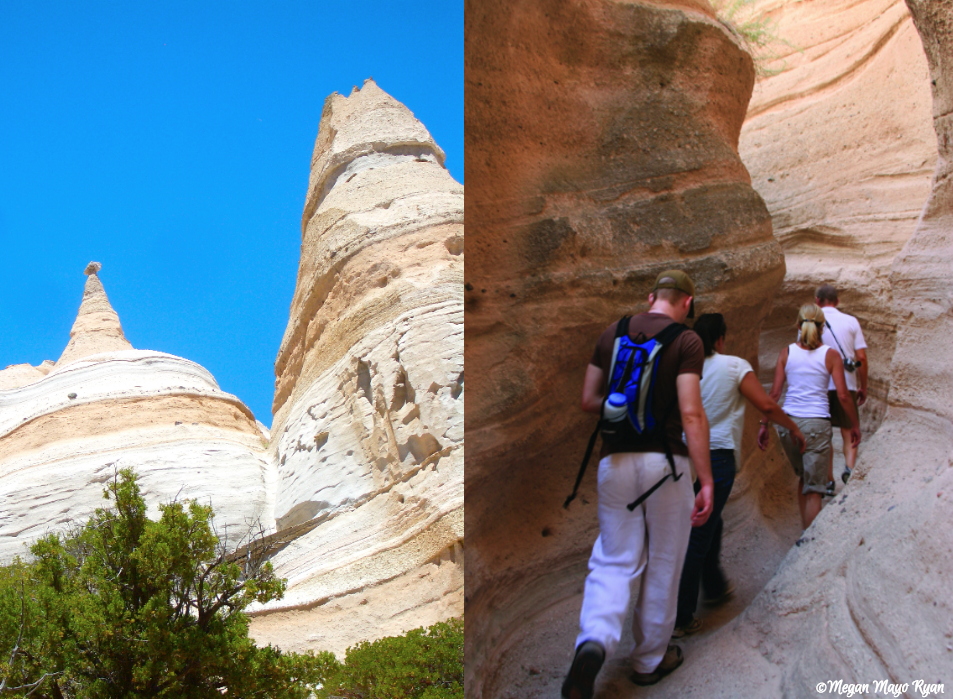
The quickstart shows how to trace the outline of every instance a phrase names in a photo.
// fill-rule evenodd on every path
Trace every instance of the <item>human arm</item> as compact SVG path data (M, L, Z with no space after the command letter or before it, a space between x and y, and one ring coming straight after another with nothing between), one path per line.
M777 361L776 366L773 384L769 395L770 399L776 403L780 398L785 379L786 362L788 357L788 347L784 347L780 353ZM759 429L757 441L759 447L762 451L766 450L768 442L768 435L767 426L762 424Z
M746 399L769 420L778 424L787 429L791 434L801 453L805 451L805 441L803 435L794 421L784 413L781 407L767 395L753 372L748 372L743 378L739 386L739 390ZM766 428L766 423L762 422L761 427Z
M858 415L851 399L846 383L843 366L843 361L839 353L833 349L829 349L825 361L827 369L831 372L831 376L834 383L837 395L842 407L852 422L851 432L851 444L855 447L859 444L861 437Z
M592 364L589 364L585 375L582 396L582 410L588 412L601 416L602 406L605 390L605 377L603 369Z
M868 391L868 363L866 349L855 349L856 359L860 362L860 366L856 370L858 378L857 404L862 405L866 402Z
M677 376L676 383L679 407L690 458L691 458L701 487L696 497L691 520L693 526L700 526L706 522L711 512L713 503L713 481L710 463L709 438L709 425L702 403L700 387L700 375L693 373L682 373Z

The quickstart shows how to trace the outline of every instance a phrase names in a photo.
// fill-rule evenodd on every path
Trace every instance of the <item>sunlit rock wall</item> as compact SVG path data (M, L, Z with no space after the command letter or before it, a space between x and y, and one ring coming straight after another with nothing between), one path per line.
M507 696L514 688L504 677L515 667L532 667L542 645L561 643L570 655L573 637L556 638L552 611L577 598L596 531L594 472L567 513L560 505L570 490L593 420L578 409L582 379L599 332L623 314L642 311L656 273L671 266L685 268L697 282L697 312L722 311L729 326L728 351L756 361L759 328L785 272L780 247L772 235L769 215L737 154L737 141L754 80L753 63L704 3L599 2L466 2L466 151L469 262L466 271L466 360L472 381L467 426L466 528L468 537L466 663L468 696Z
M738 145L756 190L764 197L785 255L787 275L765 327L761 348L761 379L769 383L778 351L792 340L798 306L811 300L820 283L834 283L840 291L840 309L859 317L869 346L871 400L861 410L862 425L867 435L880 424L886 403L898 319L893 309L889 269L913 231L928 192L936 159L935 137L930 126L931 99L927 65L917 33L903 0L826 0L808 3L789 0L770 0L753 4L755 11L768 13L780 40L767 48L766 75L758 79Z
M273 523L273 502L267 495L269 480L274 491L274 470L267 457L263 437L249 409L234 396L221 391L210 373L193 362L169 354L131 349L95 271L88 270L89 278L67 350L52 371L48 361L28 373L22 364L0 372L0 461L0 561L27 554L25 545L39 536L85 520L102 502L104 483L123 467L135 468L152 516L158 515L157 504L176 498L195 498L213 505L220 534L228 533L231 547L258 521L267 531Z
M462 613L463 555L463 189L443 166L444 154L414 115L370 80L347 97L335 93L326 102L315 147L304 215L301 258L289 324L278 355L271 448L279 473L275 512L278 530L295 540L273 558L277 573L290 581L287 596L257 616L253 632L259 641L274 639L283 647L326 648L325 626L356 624L352 641L361 640L358 622L374 628L374 636L395 633ZM370 602L361 622L346 611L350 594ZM275 614L293 614L302 631L291 633L274 624ZM403 575L418 579L415 592L409 595ZM331 649L343 652L345 636L338 635Z
M889 277L898 326L888 405L883 423L873 438L861 445L858 469L842 494L819 515L764 590L737 622L710 639L657 696L681 696L703 683L719 696L801 697L816 695L817 682L840 679L869 684L868 696L885 696L872 683L879 680L908 685L905 696L928 696L913 683L945 684L947 694L953 679L953 602L948 591L953 572L953 405L948 397L953 389L953 352L947 339L953 331L953 189L951 182L953 83L953 9L947 4L911 1L909 5L926 54L933 95L933 123L939 156L928 197L915 231L892 264Z

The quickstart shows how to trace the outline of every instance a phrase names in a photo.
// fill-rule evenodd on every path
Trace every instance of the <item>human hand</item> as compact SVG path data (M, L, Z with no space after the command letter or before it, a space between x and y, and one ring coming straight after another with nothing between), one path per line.
M759 447L762 451L766 450L768 445L769 439L768 429L767 425L762 424L759 430L757 441Z
M800 453L803 454L806 449L806 441L802 433L797 427L791 432L791 436L795 444L798 448Z
M851 446L856 448L859 444L861 440L861 433L859 425L854 425L851 429L850 434L851 442Z
M860 406L864 405L867 399L867 388L859 388L857 392L857 405Z
M711 513L713 506L713 482L702 485L695 499L695 503L691 518L691 523L694 528L703 525L708 519Z

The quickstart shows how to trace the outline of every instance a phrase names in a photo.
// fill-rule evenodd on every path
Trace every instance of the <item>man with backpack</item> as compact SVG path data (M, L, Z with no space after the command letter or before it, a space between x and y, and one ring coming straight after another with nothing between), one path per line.
M867 346L859 322L856 317L843 313L837 308L839 301L836 288L829 284L823 284L816 291L815 302L823 311L826 320L822 333L822 340L824 344L839 351L844 362L845 378L855 410L866 402L868 386ZM828 387L828 392L832 427L840 427L842 436L845 466L840 478L846 484L856 463L857 447L851 442L850 435L852 423L839 401L832 380ZM828 494L833 495L833 454L832 450L828 478Z
M584 379L582 409L599 415L603 442L598 478L598 513L600 529L589 563L574 661L561 690L565 699L591 699L595 679L606 657L618 646L632 591L637 601L633 622L632 682L641 685L653 684L683 663L681 648L669 644L675 622L679 581L692 525L704 524L713 508L713 484L709 459L709 427L701 401L700 382L704 358L702 341L681 323L694 315L695 285L685 271L671 270L660 273L648 298L650 310L612 325L601 335ZM696 497L692 483L692 465L701 485Z

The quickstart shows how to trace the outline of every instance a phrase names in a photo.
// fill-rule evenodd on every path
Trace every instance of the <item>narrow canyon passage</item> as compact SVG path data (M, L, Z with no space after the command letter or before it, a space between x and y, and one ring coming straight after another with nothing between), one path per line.
M703 631L680 641L689 662L704 646L719 643L719 631L743 611L773 576L782 560L802 532L795 500L797 482L784 456L773 450L765 460L750 451L756 449L752 439L744 451L749 454L737 478L724 514L725 525L721 565L736 587L734 598L714 610L699 604L697 615L704 623ZM520 620L501 644L503 651L494 657L496 670L485 685L483 696L503 699L556 697L572 659L578 626L586 564L583 556L580 566L552 573L554 578L565 576L575 580L575 587L564 588L568 594ZM686 687L672 683L678 674L653 687L636 687L627 679L631 669L627 655L633 645L630 610L621 644L614 657L607 660L597 684L597 697L666 697L683 695ZM756 416L748 414L749 423L757 420ZM544 576L539 585L546 587L547 581Z
M757 85L731 34L704 3L484 3L467 9L467 135L471 256L466 272L466 360L477 383L467 423L466 528L470 551L467 572L467 697L556 697L571 660L589 552L596 537L594 472L568 511L561 511L592 423L577 408L583 371L597 333L624 313L639 313L656 272L681 267L695 278L699 308L724 314L729 328L727 353L747 358L769 384L776 355L792 338L797 309L824 281L840 288L842 310L859 318L869 344L871 398L860 414L864 437L856 471L802 537L795 500L795 475L776 447L764 456L750 445L754 416L747 415L745 461L725 513L724 567L738 590L730 605L701 612L706 630L684 640L686 664L656 687L639 688L628 682L627 636L596 683L596 697L741 696L809 696L818 680L953 681L953 611L944 591L953 571L949 558L953 492L950 351L943 343L951 318L950 201L946 160L953 98L941 66L952 50L945 10L934 4L885 0L761 3L790 45ZM834 434L835 474L843 463L840 434Z

